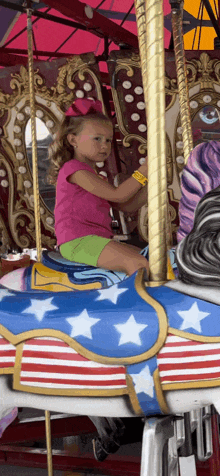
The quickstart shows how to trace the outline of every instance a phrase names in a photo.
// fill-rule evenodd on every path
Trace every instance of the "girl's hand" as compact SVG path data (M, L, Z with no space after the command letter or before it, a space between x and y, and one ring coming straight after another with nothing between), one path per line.
M147 157L145 157L145 163L140 166L138 170L144 175L147 177L148 177L148 170Z

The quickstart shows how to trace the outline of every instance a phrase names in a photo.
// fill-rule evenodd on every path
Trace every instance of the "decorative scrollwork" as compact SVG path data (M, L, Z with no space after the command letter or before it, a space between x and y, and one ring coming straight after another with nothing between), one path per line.
M28 70L23 66L21 66L20 70L20 74L16 73L12 75L12 79L10 82L10 88L16 91L16 96L18 93L21 97L23 93L24 94L29 94L29 77ZM44 79L40 76L39 71L40 70L38 70L34 72L34 83L35 87L37 90L41 88L42 87L41 91L43 92L47 90L46 86L42 86L44 85Z
M134 70L132 67L132 66L135 68L140 68L140 56L132 52L129 58L124 58L122 57L117 60L117 63L115 71L116 75L121 69L125 69L127 72L127 76L129 77L133 77L134 75Z
M169 99L167 106L166 104L166 110L170 109L173 105L175 103L178 92L177 82L176 78L170 79L166 74L165 77L165 92L166 96L170 97L170 101Z
M146 153L147 147L147 140L142 137L137 135L138 134L126 134L124 138L123 139L123 145L126 147L130 147L133 140L136 140L142 144L139 147L139 149L140 153L144 153L144 150ZM142 146L141 151L140 148L141 146Z
M81 55L76 55L72 58L68 59L65 65L61 66L58 71L57 84L51 88L53 98L60 107L65 110L68 104L73 102L75 98L75 93L77 78L81 81L86 81L86 76L91 77L95 85L98 99L102 101L101 87L96 75L90 68L91 65L95 65L95 59L93 54L86 54L86 58L82 59ZM70 91L68 94L68 88Z
M213 89L214 84L220 84L220 76L219 72L220 68L220 62L218 58L211 59L207 53L203 52L198 59L193 59L187 62L188 78L189 89L190 88L197 84L200 84L201 88L204 89L210 88Z
M56 86L51 88L53 92L53 96L61 95L61 96L66 94L66 87L67 87L71 90L75 89L75 85L72 79L73 75L78 72L81 68L88 67L88 65L83 61L79 55L77 55L72 58L67 60L67 63L59 68L58 73L57 82Z
M65 110L67 102L73 102L75 95L74 90L76 87L75 79L77 75L81 81L85 79L85 74L91 75L92 78L97 88L99 99L102 99L100 84L96 76L89 67L89 65L95 64L94 54L90 53L83 59L80 55L76 55L66 61L64 65L59 68L57 80L56 84L50 88L46 87L45 80L38 68L34 73L34 86L36 95L39 95L48 101L47 105L50 106L52 101L56 103L61 109ZM28 97L29 93L28 73L28 69L21 65L19 73L12 73L11 76L10 86L13 91L13 94L5 94L0 88L0 103L1 115L7 110L15 106L18 101L18 98Z
M28 86L29 88L28 81L28 70L22 65L20 69L20 74L18 73L11 74L10 86L14 93L10 94L6 94L0 89L0 103L1 115L2 117L5 111L10 109L15 106L18 101L18 99L27 98L29 93ZM48 89L44 84L44 78L39 74L39 70L34 72L34 81L36 94L42 94L45 98L49 98L51 95Z

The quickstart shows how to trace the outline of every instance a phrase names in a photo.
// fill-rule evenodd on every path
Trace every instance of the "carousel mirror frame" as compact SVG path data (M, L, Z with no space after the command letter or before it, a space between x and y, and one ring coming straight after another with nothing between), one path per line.
M220 115L220 92L218 93L212 89L204 89L190 97L190 110L191 122L193 125L193 120L202 109L207 105L212 106L217 110ZM183 145L182 140L182 131L180 115L178 115L177 121L175 129L174 144L174 155L175 153L177 171L180 179L182 171L184 167ZM202 139L201 142L205 142L205 136L203 141ZM220 128L220 122L219 124L219 130Z
M0 239L4 244L0 251L5 252L5 248L35 248L35 229L33 199L33 181L31 168L27 154L25 140L25 134L26 126L30 117L29 84L28 69L22 65L9 69L7 83L5 88L5 76L0 83L0 137L1 141L0 160ZM82 55L74 55L73 57L56 60L51 65L43 62L34 65L35 113L44 123L49 133L54 134L57 126L63 119L65 111L77 97L93 97L99 99L103 103L101 84L99 77L99 70L93 52ZM41 229L42 246L53 250L56 243L54 232L54 217L40 195Z
M0 176L4 175L4 179L0 183L0 187L9 188L9 202L8 218L11 233L17 245L22 248L28 248L32 240L34 243L35 235L34 208L33 181L31 168L27 154L25 139L25 133L27 124L30 118L30 108L29 101L25 97L21 99L18 97L14 107L9 112L8 119L3 128L2 144L7 156L7 158L0 154ZM49 109L48 100L36 95L36 117L40 118L47 128L49 133L53 135L59 122L63 118L63 114L59 109L55 102L51 103ZM48 230L53 237L54 232L54 219L53 214L48 208L40 195L40 209L41 221L45 230ZM56 240L51 237L44 235L42 240L46 246L54 246ZM19 234L19 227L24 232ZM18 192L19 200L15 199Z
M189 99L190 114L192 123L198 112L208 105L212 106L220 112L220 60L217 58L212 58L206 53L204 52L200 54L199 59L193 59L186 62L188 77ZM173 118L176 114L176 120L173 135L173 152L174 162L177 174L180 182L181 175L184 165L183 148L180 113L178 111L179 105L177 100L169 111Z

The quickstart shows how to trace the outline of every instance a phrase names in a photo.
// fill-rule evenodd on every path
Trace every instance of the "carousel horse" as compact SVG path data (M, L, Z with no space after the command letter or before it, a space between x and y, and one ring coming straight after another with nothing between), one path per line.
M167 414L166 431L161 420L156 422L150 418L143 441L145 446L147 457L143 465L144 474L158 476L159 466L153 472L149 457L153 450L152 443L154 434L162 435L155 450L159 454L162 443L172 436L172 424L169 416L196 410L211 404L220 413L220 368L219 364L220 346L220 301L218 289L220 285L220 229L219 224L220 186L202 198L196 209L194 226L191 232L178 244L176 256L179 273L179 278L157 287L149 287L143 269L130 276L69 262L54 252L44 252L42 262L7 274L0 281L0 333L1 337L0 356L0 417L5 417L15 405L74 414L108 418L133 417L139 415L150 417Z
M195 147L189 156L186 166L184 167L181 179L181 186L182 196L179 205L179 214L180 224L177 234L178 242L192 230L195 210L200 200L206 193L220 185L220 143L217 141L208 141L210 142L200 144Z

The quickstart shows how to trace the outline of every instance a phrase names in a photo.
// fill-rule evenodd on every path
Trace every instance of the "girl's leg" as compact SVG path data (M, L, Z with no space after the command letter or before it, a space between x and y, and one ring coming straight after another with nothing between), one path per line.
M126 245L126 247L127 247L134 250L135 252L136 250L139 254L142 249L134 245L128 244L125 242L118 242L121 243L122 245Z
M146 268L148 272L149 267L146 258L139 254L139 248L135 249L124 243L120 243L113 240L107 244L102 251L98 259L97 266L103 268L115 271L122 271L130 276L136 271L141 268Z

